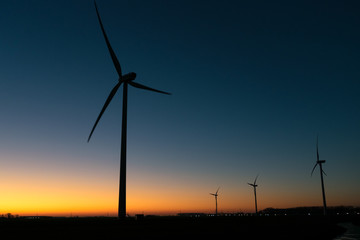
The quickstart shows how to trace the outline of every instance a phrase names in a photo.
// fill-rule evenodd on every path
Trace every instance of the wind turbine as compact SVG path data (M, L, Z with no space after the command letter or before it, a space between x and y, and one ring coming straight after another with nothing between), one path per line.
M327 211L325 192L324 185L323 174L327 175L326 174L322 168L322 164L326 162L325 160L319 160L318 142L318 136L316 142L317 159L316 163L312 170L311 175L311 177L314 171L317 166L318 165L319 165L321 180L322 191L323 203L323 210L325 216Z
M119 88L122 83L123 85L123 95L122 118L121 145L120 162L120 174L119 195L118 218L125 218L126 214L126 155L127 115L127 101L128 85L134 86L133 87L156 92L170 95L170 93L165 92L157 90L135 82L134 81L136 77L136 73L132 72L123 75L121 67L119 62L111 46L107 36L104 29L97 6L96 2L94 1L96 11L97 15L104 38L115 68L118 74L118 82L111 91L94 125L88 138L88 143L101 117Z
M215 198L216 209L215 213L217 214L215 214L217 217L218 213L217 202L218 192L220 188L221 187L219 187L216 192L214 195L214 193L210 193L211 196L212 194Z
M254 183L248 183L248 185L252 186L254 189L255 202L255 206L256 214L256 216L258 212L257 209L257 200L256 191L256 187L258 187L258 185L256 183L258 176L258 174L255 179Z

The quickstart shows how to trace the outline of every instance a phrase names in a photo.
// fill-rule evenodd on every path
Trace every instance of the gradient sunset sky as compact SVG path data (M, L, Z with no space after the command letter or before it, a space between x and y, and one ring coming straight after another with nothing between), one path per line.
M253 188L247 185L258 175L258 209L322 205L319 169L311 178L310 174L316 160L316 136L319 135L319 157L325 160L325 185L328 205L360 205L360 1L238 1L186 0L182 1L138 0L115 1L97 0L99 10L108 37L125 73L133 71L137 73L136 82L174 94L169 96L141 90L130 87L128 105L127 205L128 213L173 214L180 212L214 212L215 204L213 196L208 195L220 186L218 201L219 212L254 211ZM0 4L1 37L0 45L0 214L9 213L24 215L116 215L118 195L122 87L107 109L88 144L87 137L111 89L117 82L117 75L101 32L93 1L4 0Z

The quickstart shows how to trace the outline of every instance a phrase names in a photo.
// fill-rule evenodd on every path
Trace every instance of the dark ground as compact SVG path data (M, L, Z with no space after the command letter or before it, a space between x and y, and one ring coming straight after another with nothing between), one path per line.
M145 217L144 219L138 220L131 218L124 220L120 220L113 218L61 218L39 219L0 219L0 239L115 239L324 239L331 240L346 230L337 225L338 222L346 222L353 221L356 225L360 223L359 216L352 216L343 217L335 216L331 217L313 216L267 216L265 217L202 217L198 218L182 217Z

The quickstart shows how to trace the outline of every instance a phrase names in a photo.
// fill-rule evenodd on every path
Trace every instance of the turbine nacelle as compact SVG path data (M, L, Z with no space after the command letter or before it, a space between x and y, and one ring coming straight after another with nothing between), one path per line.
M256 183L257 179L259 175L257 175L255 179L254 183L248 183L248 185L249 185L256 188L258 185Z
M128 73L122 76L119 80L121 80L125 82L130 82L134 80L135 80L136 76L136 73L132 72Z
M216 192L217 193L210 193L210 195L212 195L216 197L218 196L218 192L220 188L221 187L219 187Z
M317 163L320 164L325 163L327 161L325 160L318 160Z

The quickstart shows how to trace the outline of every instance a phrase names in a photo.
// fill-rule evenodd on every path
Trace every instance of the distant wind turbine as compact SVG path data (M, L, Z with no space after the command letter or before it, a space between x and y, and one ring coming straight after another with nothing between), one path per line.
M321 180L322 191L323 203L323 212L325 216L327 211L326 201L324 185L323 174L327 175L326 174L322 168L322 164L326 162L325 160L319 160L318 142L318 136L316 142L317 159L316 163L312 170L311 175L311 177L314 171L317 166L318 165L319 165Z
M256 191L256 187L258 187L258 185L256 183L258 176L258 174L255 179L254 183L248 183L248 185L252 186L254 189L255 203L255 208L256 214L258 213L257 208L257 198Z
M125 218L126 214L126 153L127 113L127 101L128 85L134 86L133 87L156 92L170 95L170 93L165 92L154 89L132 81L136 79L136 73L132 72L123 75L120 64L111 46L107 36L104 29L97 6L96 2L94 1L96 11L97 15L104 38L114 65L116 70L118 74L118 82L111 91L94 125L88 138L88 143L100 119L114 96L122 83L123 83L123 95L122 118L121 145L120 164L120 174L119 195L118 218Z
M211 196L212 194L215 198L215 202L216 208L215 215L217 216L218 215L218 211L217 202L218 192L220 188L221 187L219 187L216 192L217 193L210 193Z

